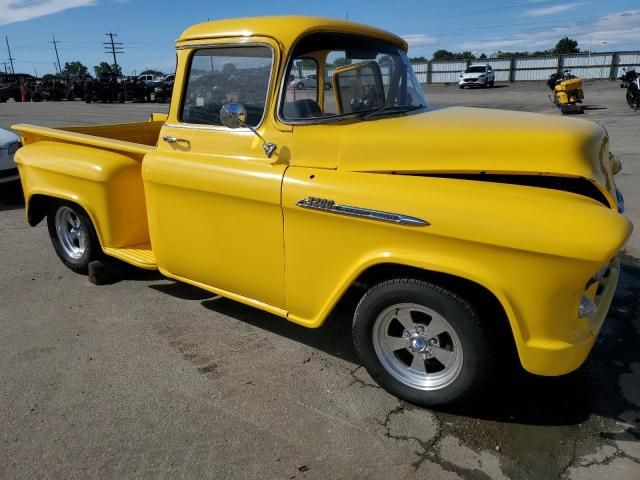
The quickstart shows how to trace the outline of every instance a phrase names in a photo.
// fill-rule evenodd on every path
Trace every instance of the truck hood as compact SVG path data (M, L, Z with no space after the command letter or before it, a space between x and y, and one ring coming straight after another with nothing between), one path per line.
M364 121L344 137L341 142L338 169L365 172L449 176L492 175L534 176L569 177L575 179L584 179L593 184L615 205L615 192L608 150L608 135L603 128L594 123L578 119L538 114L464 107L451 107L415 114Z

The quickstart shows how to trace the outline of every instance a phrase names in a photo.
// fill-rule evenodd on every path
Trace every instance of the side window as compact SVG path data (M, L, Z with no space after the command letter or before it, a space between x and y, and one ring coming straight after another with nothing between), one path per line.
M272 50L265 46L252 46L248 47L234 47L214 48L198 50L192 56L181 113L181 121L186 123L222 126L220 119L220 110L224 104L230 102L241 103L247 111L247 123L252 126L258 126L264 114L272 63Z
M317 63L313 58L294 58L291 68L282 111L284 118L292 120L310 118L321 116L321 109L317 102L319 85L318 78L318 67Z

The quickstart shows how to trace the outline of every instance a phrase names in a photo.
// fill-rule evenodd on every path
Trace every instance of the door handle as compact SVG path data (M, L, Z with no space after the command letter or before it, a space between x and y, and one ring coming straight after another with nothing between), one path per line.
M166 142L169 143L190 142L186 139L184 139L171 136L162 136L161 139Z

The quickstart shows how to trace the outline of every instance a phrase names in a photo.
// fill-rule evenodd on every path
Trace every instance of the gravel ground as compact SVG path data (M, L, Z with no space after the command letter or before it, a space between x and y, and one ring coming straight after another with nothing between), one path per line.
M26 225L19 186L0 184L0 330L0 479L46 478L59 479L101 478L293 478L582 479L640 479L640 261L640 248L636 233L628 245L622 276L611 313L592 355L577 373L561 378L538 378L519 373L488 390L482 402L465 411L433 412L402 403L376 386L357 362L349 335L352 301L346 301L323 328L310 331L256 310L149 272L128 270L122 282L98 287L63 267L53 253L44 224L32 229ZM617 180L627 199L628 216L637 224L640 213L640 155L638 148L640 117L625 106L623 93L614 82L590 82L585 85L588 109L584 117L602 123L611 134L613 151L622 158L624 169ZM166 111L166 105L93 105L65 102L46 104L0 104L0 128L19 122L47 125L145 120L151 111ZM505 108L559 114L549 102L544 83L507 85L491 90L460 90L455 86L430 86L425 90L433 104Z

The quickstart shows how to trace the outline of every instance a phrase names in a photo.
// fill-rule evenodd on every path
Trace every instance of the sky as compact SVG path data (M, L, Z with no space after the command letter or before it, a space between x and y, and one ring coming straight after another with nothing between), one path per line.
M91 69L102 61L113 61L103 48L109 31L116 33L125 53L117 56L125 75L151 68L170 73L175 67L175 40L186 27L202 21L234 17L297 14L326 16L366 23L388 30L404 37L409 43L409 55L430 57L435 50L468 51L490 55L498 51L544 50L553 47L560 38L567 36L578 40L580 49L596 51L640 50L640 0L486 0L482 2L475 0L437 1L427 0L368 0L362 1L340 0L260 0L223 1L213 0L0 0L0 71L9 59L4 36L9 39L16 72L44 74L54 72L55 53L51 41L55 34L61 62L78 60Z

